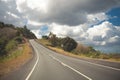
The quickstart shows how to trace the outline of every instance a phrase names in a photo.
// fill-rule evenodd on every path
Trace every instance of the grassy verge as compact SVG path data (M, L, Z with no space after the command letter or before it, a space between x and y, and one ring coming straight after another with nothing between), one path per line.
M24 64L30 59L32 58L32 50L29 43L27 41L27 43L20 45L16 50L12 51L10 55L6 56L0 57L0 77L3 76L8 73L12 71L17 69Z
M95 59L103 60L115 62L120 62L120 54L111 54L97 53L92 53L84 54L82 53L76 54L72 52L67 52L62 49L57 47L53 47L49 46L50 44L50 42L49 41L44 39L39 39L41 40L37 40L38 42L50 49L61 54L63 54L69 56L80 58L84 58Z
M52 45L51 44L48 40L44 39L38 39L40 40L35 40L37 41L43 45L46 46Z
M22 45L20 46L19 47L19 48L15 50L10 52L12 54L10 54L6 56L7 55L0 57L0 62L4 63L5 62L18 57L18 56L22 55L23 51L23 47L25 46Z

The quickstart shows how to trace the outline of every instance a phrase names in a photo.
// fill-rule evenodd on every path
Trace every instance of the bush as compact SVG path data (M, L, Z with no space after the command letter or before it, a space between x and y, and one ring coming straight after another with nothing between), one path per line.
M7 45L5 47L6 52L8 52L15 48L17 46L17 42L14 40L10 40L12 41L9 41Z
M51 45L54 47L58 46L57 43L57 39L56 35L53 34L50 39Z
M5 53L5 48L7 41L8 41L6 37L4 36L5 37L1 37L0 40L0 56L3 56L6 52Z
M42 36L42 39L48 39L48 36L44 35L46 36Z
M15 42L16 40L19 44L23 42L23 38L19 36L15 38Z
M71 51L76 48L77 44L77 42L73 39L69 37L65 37L67 38L64 38L62 42L61 41L63 50L71 52L69 51Z
M78 54L88 54L89 52L89 48L88 47L81 44L78 44L76 48L74 49L73 53Z

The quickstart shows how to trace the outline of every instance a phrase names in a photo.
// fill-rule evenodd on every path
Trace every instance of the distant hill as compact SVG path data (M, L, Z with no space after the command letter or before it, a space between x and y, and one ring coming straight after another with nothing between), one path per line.
M27 26L21 27L15 27L14 25L10 24L6 24L2 22L0 22L0 56L3 55L7 54L10 50L11 50L18 44L24 42L24 39L36 39L36 37L28 28L27 30Z

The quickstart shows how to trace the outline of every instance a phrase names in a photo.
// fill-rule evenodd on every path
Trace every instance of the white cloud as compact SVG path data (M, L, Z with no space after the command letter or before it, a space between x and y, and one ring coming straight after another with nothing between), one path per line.
M9 12L7 12L7 14L15 18L20 18L20 17L13 13Z
M51 31L58 35L59 36L64 36L62 35L66 36L70 36L75 38L76 39L81 39L79 38L84 39L82 38L86 39L84 38L88 39L89 37L90 35L90 38L92 38L96 35L97 36L102 35L103 38L106 34L107 27L106 29L105 25L108 23L106 21L103 25L102 23L102 27L100 27L97 25L99 27L91 27L92 24L93 26L97 23L102 22L100 21L104 21L108 19L107 15L104 14L106 13L96 13L98 14L95 14L91 15L93 14L88 15L88 21L84 24L82 24L75 26L62 25L54 23L50 25L50 31ZM99 30L99 34L98 32ZM87 35L89 34L89 36Z
M110 23L111 22L106 21L104 22L101 24L100 24L88 29L87 32L88 36L88 40L90 40L94 43L96 43L96 45L101 45L105 46L112 43L119 42L120 34L119 36L120 33L118 29L116 28L115 27L115 26Z
M36 9L42 11L46 13L47 12L49 0L27 0L28 7L30 7L32 9Z
M17 0L16 3L17 3L17 7L18 11L22 13L26 16L28 17L28 19L41 22L44 23L48 23L52 24L53 22L59 24L63 25L76 26L87 22L89 18L91 18L95 16L96 16L96 19L100 21L101 20L106 19L106 17L104 16L106 16L103 12L107 11L108 10L114 6L119 5L118 1L112 0L111 1L105 0L106 1L100 0L76 0L67 2L69 1L67 0ZM107 6L106 4L102 4L104 2L105 3L107 3ZM92 20L92 22L96 21L97 20ZM103 5L97 5L97 4L101 4ZM92 15L95 14L94 16ZM99 14L96 14L97 13Z
M69 36L74 38L79 37L84 33L84 26L82 25L75 26L61 25L53 23L54 24L51 24L49 28L51 32L52 32L58 36L64 36L62 37L66 36ZM82 29L82 27L83 27L83 28Z
M57 35L58 36L66 36L70 29L71 28L65 25L60 25L53 23L50 25L50 31Z
M87 33L89 34L89 39L94 40L92 39L96 36L101 36L101 38L105 38L107 36L106 32L107 33L108 30L109 32L109 28L110 29L108 25L110 25L110 23L108 22L103 22L102 24L94 26L94 27L88 29Z
M41 23L36 21L28 20L28 24L27 22L28 25L39 26L43 25L45 23Z
M89 24L94 25L106 20L108 20L109 17L103 12L95 14L89 14L87 15L87 19Z
M98 46L114 45L118 45L120 40L120 26L115 26L111 23L107 21L110 18L107 14L106 16L106 12L112 8L120 5L120 1L118 0L75 0L71 1L65 0L1 0L0 3L0 21L2 21L6 23L14 23L12 24L22 26L26 24L31 31L36 34L36 35L39 39L43 33L46 34L50 31L58 35L59 36L69 36L77 40L78 41L83 42L86 44L88 44ZM42 31L41 27L45 27L43 26L46 25L48 26L48 30ZM101 3L105 2L104 3L104 4ZM100 4L102 5L97 5Z
M2 0L0 1L6 2L9 0Z
M112 37L107 41L110 43L114 43L118 41L118 38L120 41L120 36L119 36L115 35L117 36Z
M16 0L17 9L20 13L21 12L25 9L22 9L22 4L27 0Z
M42 37L40 34L40 30L31 30L36 36L38 39Z
M85 24L80 25L76 26L73 26L61 25L53 23L54 24L50 25L49 29L58 36L69 36L75 39L79 42L83 42L84 44L96 46L97 48L97 46L101 46L101 47L105 46L109 47L110 46L114 46L114 47L120 44L120 34L119 27L113 25L109 22L107 21L105 21L100 24L94 26L90 28L91 27L86 27L89 25Z

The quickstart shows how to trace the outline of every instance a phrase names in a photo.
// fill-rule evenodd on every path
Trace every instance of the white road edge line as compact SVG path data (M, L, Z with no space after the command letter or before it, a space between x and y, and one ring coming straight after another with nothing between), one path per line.
M108 66L103 65L90 62L82 60L79 60L90 64L91 64L102 67L114 70L120 71L120 69L116 68L115 68Z
M103 65L94 63L88 61L80 60L80 61L88 63L94 65L106 68L118 71L120 71L120 69L119 68L115 68L113 67Z
M37 65L39 60L38 51L34 48L35 51L37 55L37 59L32 69L28 75L25 80L29 80L29 79L36 67L36 65Z
M65 66L74 71L80 75L81 75L87 79L89 80L93 80L91 78L82 73L68 65L64 63L58 59L51 55L48 55L51 57L55 60L59 62L64 66Z

